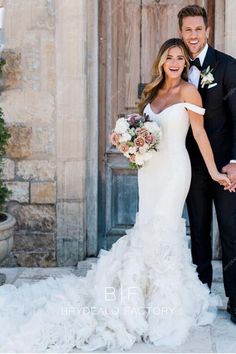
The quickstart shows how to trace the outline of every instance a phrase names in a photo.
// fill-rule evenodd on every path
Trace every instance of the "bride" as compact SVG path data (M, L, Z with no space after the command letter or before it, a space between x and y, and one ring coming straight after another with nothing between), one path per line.
M187 50L181 39L170 39L163 44L158 54L153 67L153 79L145 88L140 104L140 113L145 113L160 125L163 133L159 149L138 173L139 193L139 209L134 227L115 243L110 251L101 250L97 261L84 279L72 275L57 279L51 277L32 285L24 284L18 288L12 285L6 284L0 288L0 352L68 352L75 348L85 351L100 350L119 350L130 349L134 343L143 341L158 345L175 346L181 344L185 340L193 326L210 323L213 316L210 291L198 278L195 267L192 263L185 234L185 224L181 217L186 196L190 185L191 173L189 157L185 147L185 138L190 125L212 179L224 186L230 183L227 176L218 172L215 164L213 154L203 124L204 111L199 93L192 85L186 82L189 67Z

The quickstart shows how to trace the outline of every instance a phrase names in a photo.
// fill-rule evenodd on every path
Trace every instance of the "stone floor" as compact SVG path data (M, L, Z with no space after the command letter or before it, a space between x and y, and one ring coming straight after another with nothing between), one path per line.
M221 266L220 262L214 262L214 276L213 291L221 296L222 300L222 307L219 308L217 317L213 324L193 330L184 344L171 350L162 347L158 347L142 343L133 346L132 350L126 351L132 353L136 352L155 353L220 353L236 353L236 326L230 322L229 315L225 310L227 300L224 295ZM19 286L23 283L33 283L51 276L59 277L63 275L72 273L80 276L84 276L91 265L91 262L96 262L96 258L91 258L79 263L77 267L53 268L0 268L0 273L6 274L6 283L10 283ZM80 352L75 350L73 353Z

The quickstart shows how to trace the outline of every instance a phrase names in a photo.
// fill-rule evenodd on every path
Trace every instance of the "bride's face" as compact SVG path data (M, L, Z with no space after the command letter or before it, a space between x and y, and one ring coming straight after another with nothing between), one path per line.
M181 48L177 47L173 47L168 50L167 58L163 65L164 72L167 77L175 79L180 78L185 66L186 65L184 56Z

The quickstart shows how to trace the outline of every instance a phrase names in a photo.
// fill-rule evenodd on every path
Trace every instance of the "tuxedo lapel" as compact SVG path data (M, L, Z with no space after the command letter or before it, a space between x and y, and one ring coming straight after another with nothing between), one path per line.
M206 67L210 66L211 69L213 69L212 73L214 76L214 72L218 64L217 61L215 50L210 46L209 46L207 51L206 56L203 63L201 72L202 72L208 68ZM198 89L201 95L202 97L207 89L207 85L206 87L205 85L203 89L200 84L201 82L201 75L200 77L199 83L198 85Z
M215 50L210 46L209 46L203 63L202 67L202 71L206 69L207 69L208 66L212 67L210 68L214 68L214 66L216 61L216 57Z

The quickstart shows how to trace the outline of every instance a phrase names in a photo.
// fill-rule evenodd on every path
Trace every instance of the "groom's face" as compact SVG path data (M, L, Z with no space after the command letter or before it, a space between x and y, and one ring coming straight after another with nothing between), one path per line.
M203 49L205 45L207 42L209 35L209 28L207 28L205 24L202 16L193 16L195 17L188 16L190 17L185 17L183 18L182 27L180 31L180 35L183 40L189 49L191 54L191 57L194 58L198 56Z

